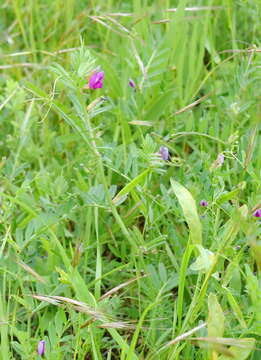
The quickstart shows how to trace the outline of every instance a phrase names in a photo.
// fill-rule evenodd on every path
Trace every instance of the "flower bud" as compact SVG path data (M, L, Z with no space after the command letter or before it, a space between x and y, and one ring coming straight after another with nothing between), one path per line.
M39 356L43 356L45 352L45 342L46 341L43 340L39 341L37 351L38 349L38 354Z

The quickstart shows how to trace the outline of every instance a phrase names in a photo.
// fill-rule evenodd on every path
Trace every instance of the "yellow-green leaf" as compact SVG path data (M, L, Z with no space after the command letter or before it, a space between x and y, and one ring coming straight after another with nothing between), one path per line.
M182 208L185 218L190 230L190 237L193 244L202 244L202 228L198 214L196 204L194 199L189 191L183 186L177 182L171 179L171 185L174 192L177 197L180 204Z
M205 272L209 271L213 264L215 260L215 256L213 252L209 251L209 250L204 248L200 245L197 245L197 247L199 251L199 255L196 260L195 262L190 265L190 269L193 271L200 271Z
M228 348L228 351L232 354L233 358L233 359L240 360L246 360L254 348L255 344L255 339L253 338L242 338L244 339L239 339L237 340L237 344L236 346L232 346ZM231 360L231 356L222 355L218 357L218 360Z
M209 338L222 337L224 332L224 326L225 318L221 307L219 303L215 294L211 293L210 292L208 299L208 318L207 322L208 330L208 336Z
M150 169L148 168L124 186L124 187L116 196L113 200L114 203L118 203L121 198L126 195L137 186L140 182L144 180L147 174L149 173Z

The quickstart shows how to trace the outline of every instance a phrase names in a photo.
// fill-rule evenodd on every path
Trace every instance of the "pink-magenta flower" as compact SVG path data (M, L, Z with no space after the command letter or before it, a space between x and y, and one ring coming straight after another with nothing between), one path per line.
M260 218L261 216L261 208L260 208L256 210L253 214L254 217Z
M43 356L45 352L45 342L46 341L43 340L39 341L37 351L38 349L38 354L39 356Z
M136 86L135 82L131 79L129 79L129 86L133 88L137 87Z
M92 89L96 89L101 88L103 87L104 73L103 71L98 71L100 72L94 72L91 76L89 80L89 88Z
M208 202L205 200L201 200L199 204L201 205L199 206L206 207L208 206Z

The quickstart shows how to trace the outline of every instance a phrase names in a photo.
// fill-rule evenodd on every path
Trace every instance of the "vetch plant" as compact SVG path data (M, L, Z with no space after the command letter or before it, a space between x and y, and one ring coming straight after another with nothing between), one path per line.
M222 166L224 162L224 156L221 152L221 154L219 154L217 158L217 162L218 166Z
M40 341L39 341L37 349L38 353L39 356L43 356L45 352L45 342L46 341L42 340Z
M218 154L218 155L216 159L212 164L210 168L211 172L212 171L216 169L219 168L223 165L225 158L225 157L223 153L222 153Z
M100 72L94 72L91 76L89 80L89 88L94 90L95 89L101 88L103 87L104 73L103 71L98 71Z
M136 86L135 82L131 79L129 79L129 86L133 88L136 88Z
M259 131L260 65L259 50L246 47L261 37L261 29L254 20L254 6L240 6L227 13L225 8L210 9L211 0L204 1L204 7L185 8L187 1L180 1L178 8L166 9L176 4L156 2L131 7L128 1L109 1L105 9L101 0L96 0L97 12L93 12L91 4L83 10L81 2L67 0L61 8L58 0L46 0L29 12L24 1L6 2L7 12L2 24L4 39L1 43L0 119L2 126L0 142L1 189L0 193L1 277L0 318L0 352L5 359L48 359L78 358L138 360L179 359L231 358L242 360L259 358L258 345L253 343L260 338L260 273L261 265L259 183L260 166L258 140ZM236 102L241 106L237 117L229 105ZM88 40L88 46L81 46L80 36ZM30 32L23 31L23 24L30 24ZM245 31L250 19L253 25L250 32ZM48 32L46 21L54 25ZM212 173L208 170L213 162Z
M169 158L169 151L167 147L163 146L161 147L160 148L159 152L162 159L163 160L167 161Z
M199 206L206 207L208 206L208 202L205 200L201 200L199 204L201 205Z
M256 210L253 214L254 217L260 218L261 216L261 208L260 208Z

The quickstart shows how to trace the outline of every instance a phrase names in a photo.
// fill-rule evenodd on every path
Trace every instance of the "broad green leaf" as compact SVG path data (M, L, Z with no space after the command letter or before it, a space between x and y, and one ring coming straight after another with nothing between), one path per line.
M171 185L174 192L177 197L180 204L182 208L185 218L190 230L190 237L193 244L202 244L202 228L198 214L196 204L194 199L189 191L182 185L172 179L171 180Z
M196 246L199 250L200 254L197 258L195 262L190 265L190 269L194 271L201 271L206 272L210 269L213 264L215 257L213 253L207 249L204 248L200 245Z
M163 283L167 282L168 278L167 271L164 264L160 262L159 265L159 274L160 278Z
M261 306L261 285L257 275L255 275L248 264L246 264L245 267L246 274L245 277L246 283L246 287L248 294L249 297L251 301L251 310L254 316L255 320L253 324L254 328L255 327L259 334L260 334L261 330L261 310L260 312Z
M241 190L240 188L237 188L229 192L225 193L221 195L216 199L216 203L220 205L227 201L228 201L235 198L239 194Z
M224 332L224 324L225 318L221 307L219 303L215 294L211 293L210 293L208 297L208 318L207 322L208 330L208 337L214 337L212 338L218 337L222 337Z
M224 227L224 231L221 238L220 237L219 246L219 251L225 247L228 248L235 239L240 229L244 223L247 218L248 213L248 209L246 205L244 205L237 209L236 214L235 216L230 218L227 222Z
M124 187L116 196L113 200L114 203L119 203L117 202L121 199L120 198L126 195L132 190L141 182L145 179L150 170L150 168L147 169L141 173L127 184Z
M237 344L238 345L229 347L228 350L232 355L233 353L233 359L239 360L243 360L247 359L250 354L254 348L255 344L255 339L253 338L242 338L244 339L239 339L237 340ZM218 360L231 360L231 356L222 355L218 357Z
M258 268L261 270L261 241L255 241L253 240L250 245L251 247L251 253L256 262Z

